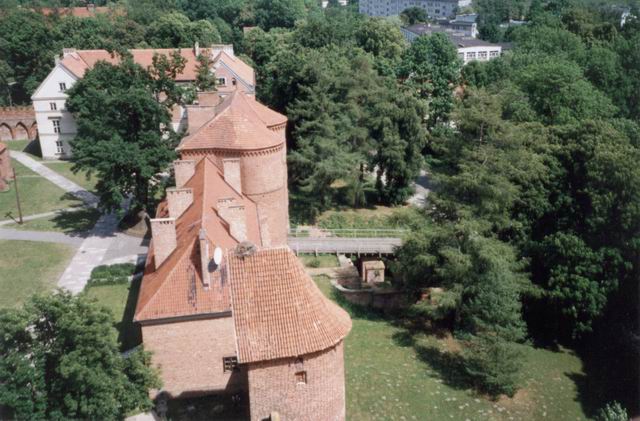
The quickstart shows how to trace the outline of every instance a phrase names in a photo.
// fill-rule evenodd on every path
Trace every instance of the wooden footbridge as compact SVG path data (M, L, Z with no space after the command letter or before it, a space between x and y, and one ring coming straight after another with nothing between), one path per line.
M340 229L328 230L312 228L298 228L290 230L288 240L288 245L296 254L303 253L320 254L373 255L390 255L395 253L395 249L403 244L403 237L407 234L407 230L397 229Z

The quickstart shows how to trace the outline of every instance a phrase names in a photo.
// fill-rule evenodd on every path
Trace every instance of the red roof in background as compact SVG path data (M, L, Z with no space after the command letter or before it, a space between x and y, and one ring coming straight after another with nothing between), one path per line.
M182 73L181 72L175 80L182 81L192 81L196 79L197 69L197 57L193 49L189 48L183 48L179 49L134 49L128 50L132 55L135 62L140 65L146 68L151 67L154 54L159 54L168 55L175 51L179 51L181 56L185 59L185 67ZM119 57L115 56L105 50L78 50L65 54L60 63L79 78L83 77L85 72L93 67L99 61L106 61L110 63L115 64L119 62ZM255 85L255 78L253 69L237 57L233 57L222 51L213 62L215 66L216 60L224 58L224 62L230 67L244 80L251 85ZM200 54L209 54L210 49L201 49Z
M249 257L239 257L232 252L228 253L226 262L231 290L232 303L239 362L246 363L298 356L326 349L336 345L348 334L351 328L351 319L346 312L324 296L304 269L300 261L288 247L259 250Z
M72 16L82 18L93 17L98 14L109 14L112 10L108 7L84 6L82 7L69 7L49 8L45 7L37 9L33 9L34 11L38 11L46 16L56 14L67 16L71 15ZM112 11L118 15L124 15L124 10L120 8L117 8Z
M275 133L267 128L266 120L273 122L275 115L281 116L286 123L286 117L272 111L268 115L261 107L258 113L258 106L266 108L253 99L251 99L243 92L234 91L216 108L214 117L193 133L183 139L177 149L179 151L209 149L256 150L269 148L283 144L284 140Z

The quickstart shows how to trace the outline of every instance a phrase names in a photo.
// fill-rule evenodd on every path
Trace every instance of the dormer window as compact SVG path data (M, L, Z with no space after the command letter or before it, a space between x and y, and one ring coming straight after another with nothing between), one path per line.
M217 82L219 86L226 86L226 79L225 77L221 77L217 79Z
M61 92L65 92L67 88L65 82L60 82L59 85L59 91Z

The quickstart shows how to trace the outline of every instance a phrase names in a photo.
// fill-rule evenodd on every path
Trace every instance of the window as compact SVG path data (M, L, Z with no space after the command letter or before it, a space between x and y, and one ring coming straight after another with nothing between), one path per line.
M467 56L466 54L467 60L475 60L476 56L476 52L467 52Z
M53 111L57 110L57 104L54 102L50 102L50 109Z
M295 377L297 384L306 384L307 382L307 375L306 371L300 371L295 373Z
M52 120L52 121L54 133L59 133L61 132L60 123L60 119L56 119Z
M464 53L459 53L457 54L460 59L463 60L464 60Z
M59 84L59 88L60 92L65 92L67 88L66 87L66 83L64 82L60 82Z
M487 58L487 53L486 51L482 51L478 53L478 58L481 60L486 60Z
M217 79L217 81L218 85L223 86L227 85L226 84L226 79L225 77L221 77Z
M57 141L56 142L56 153L59 154L64 154L63 142L59 140Z
M489 57L494 58L499 56L499 51L495 50L494 51L490 51L489 56Z
M223 357L223 370L224 372L228 372L236 370L238 366L238 362L237 357L233 356L229 357Z

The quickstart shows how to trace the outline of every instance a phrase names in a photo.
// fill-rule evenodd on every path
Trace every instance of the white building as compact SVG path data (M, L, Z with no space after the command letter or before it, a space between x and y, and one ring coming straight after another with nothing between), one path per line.
M63 159L71 156L71 148L69 142L78 131L73 117L66 109L66 92L90 69L100 60L115 63L119 60L105 50L83 50L65 49L61 59L57 60L54 68L40 85L32 96L33 106L35 111L41 149L43 158L48 159ZM197 55L207 53L211 57L213 70L218 78L218 90L223 97L226 91L241 89L250 94L255 92L255 76L252 68L235 56L231 45L215 45L210 48L201 49L197 46L193 49L180 49L180 53L186 60L185 70L175 79L180 83L190 83L196 80ZM151 65L154 54L170 54L171 49L143 49L139 50L130 50L136 63L146 67ZM173 130L178 130L183 122L185 113L182 107L176 107L172 114Z
M465 7L471 5L471 0L360 0L359 5L359 9L360 13L372 16L389 16L398 15L408 8L415 7L423 8L431 18L454 17L459 8Z
M410 43L422 35L429 35L439 32L444 33L456 47L460 59L466 64L471 61L487 61L499 57L502 53L503 49L501 45L491 43L468 36L459 34L440 26L432 26L428 24L417 24L405 28L401 28L401 32Z

